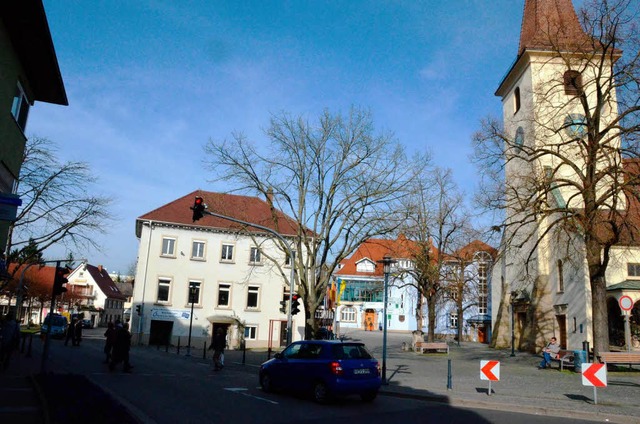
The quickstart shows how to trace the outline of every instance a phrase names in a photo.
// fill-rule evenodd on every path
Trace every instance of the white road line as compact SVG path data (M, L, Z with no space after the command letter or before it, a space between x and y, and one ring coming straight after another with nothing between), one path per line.
M267 399L262 397L256 396L246 393L244 392L248 390L247 388L241 388L225 388L224 390L230 391L236 393L249 397L263 401L273 404L279 404L278 402Z

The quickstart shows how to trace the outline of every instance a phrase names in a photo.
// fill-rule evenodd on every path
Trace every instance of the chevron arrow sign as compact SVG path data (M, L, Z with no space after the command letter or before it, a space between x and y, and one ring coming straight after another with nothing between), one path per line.
M480 376L481 380L499 381L500 377L500 362L495 360L491 361L484 361L480 360Z
M582 383L584 386L605 387L607 386L607 370L605 364L587 363L582 363Z

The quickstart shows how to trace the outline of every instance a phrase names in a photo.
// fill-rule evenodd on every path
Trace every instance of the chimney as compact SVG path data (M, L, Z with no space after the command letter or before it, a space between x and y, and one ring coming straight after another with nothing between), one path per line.
M99 273L102 273L103 267L102 265L99 265L97 266Z
M273 189L271 186L267 191L267 195L266 193L268 203L271 204L273 203Z

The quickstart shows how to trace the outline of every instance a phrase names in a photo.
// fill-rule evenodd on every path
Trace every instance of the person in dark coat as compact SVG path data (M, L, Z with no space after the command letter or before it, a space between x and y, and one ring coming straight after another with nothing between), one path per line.
M76 338L75 340L76 334L75 327L77 322L77 318L72 318L71 322L68 326L66 332L65 342L65 346L67 346L70 339L72 341L72 345L75 346L76 344Z
M82 338L82 320L78 318L76 321L73 331L74 333L73 342L73 346L79 346Z
M116 333L115 327L113 322L109 322L108 327L104 334L105 338L106 338L105 343L104 352L106 356L104 363L108 364L111 360L112 354L112 350L115 343Z
M0 358L1 370L5 370L8 368L10 359L13 352L19 345L20 334L19 325L15 319L12 312L5 316L4 320L0 324Z
M226 337L225 332L223 328L218 328L214 337L213 344L214 355L213 358L214 366L214 370L217 371L221 370L224 366L223 361L224 349L226 346Z
M112 359L109 367L112 372L120 362L123 362L123 372L131 372L132 367L129 362L129 354L131 342L131 335L128 329L128 324L117 323L116 326L115 339L112 352Z

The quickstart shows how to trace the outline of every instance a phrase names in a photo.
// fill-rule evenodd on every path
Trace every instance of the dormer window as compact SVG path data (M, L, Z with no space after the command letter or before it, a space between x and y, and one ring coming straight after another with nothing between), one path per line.
M363 259L356 264L356 271L358 272L373 273L375 270L375 263L372 261L368 259Z
M570 95L581 95L583 87L582 84L582 77L580 72L573 70L569 70L564 73L564 86L565 94Z

